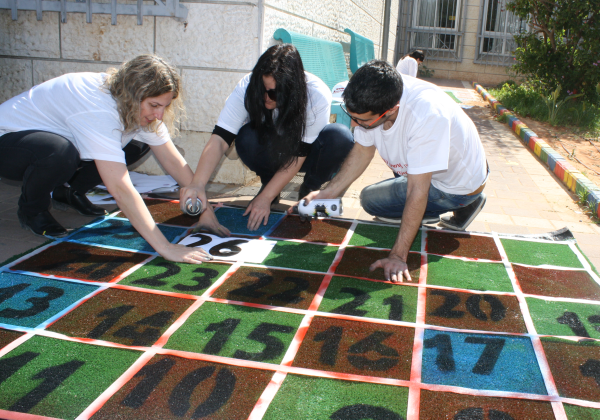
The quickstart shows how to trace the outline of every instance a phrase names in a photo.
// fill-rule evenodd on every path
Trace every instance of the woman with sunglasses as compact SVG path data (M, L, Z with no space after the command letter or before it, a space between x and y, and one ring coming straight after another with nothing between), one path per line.
M37 235L55 238L66 236L69 232L55 220L49 210L51 199L58 208L72 207L83 215L98 216L106 214L104 208L93 205L84 194L102 181L133 226L161 256L172 261L198 263L212 259L205 251L170 243L157 227L143 201L132 184L126 165L134 162L151 149L162 166L184 187L192 181L193 173L171 140L168 129L172 130L183 109L181 97L181 83L177 70L154 55L141 55L125 63L118 69L111 69L106 73L70 73L42 83L0 105L0 177L23 182L17 215L21 226ZM221 226L215 223L203 224L203 226L215 232ZM127 144L134 138L140 141L134 146Z
M280 192L299 171L306 172L299 194L303 196L309 192L318 189L336 173L353 146L353 136L348 128L340 124L329 124L332 94L328 87L317 77L305 71L299 53L292 44L271 46L259 59L252 72L242 79L228 98L209 141L202 154L192 183L181 191L181 200L198 197L206 204L205 186L223 156L234 140L238 154L244 163L261 178L262 187L243 215L249 215L248 230L256 230L262 223L267 224L271 204L278 201Z

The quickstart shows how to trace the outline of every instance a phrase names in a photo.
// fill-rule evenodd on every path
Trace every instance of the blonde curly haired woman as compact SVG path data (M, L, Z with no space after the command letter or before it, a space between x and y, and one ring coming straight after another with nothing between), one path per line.
M210 259L209 255L200 250L169 243L157 227L143 201L133 186L126 165L134 163L151 149L163 167L182 186L188 185L194 176L192 171L171 140L170 133L184 111L181 96L181 81L176 69L155 55L141 55L125 63L118 69L110 69L105 73L70 73L42 83L0 105L0 177L23 182L18 209L18 217L22 227L38 235L61 237L69 233L48 212L52 200L56 208L72 207L82 214L90 216L104 215L105 211L87 200L85 193L102 181L130 222L158 253L169 260L197 263ZM229 232L212 218L204 227L212 231Z

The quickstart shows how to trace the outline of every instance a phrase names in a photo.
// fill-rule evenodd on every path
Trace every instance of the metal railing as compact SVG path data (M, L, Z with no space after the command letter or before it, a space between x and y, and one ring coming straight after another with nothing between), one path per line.
M85 13L87 22L92 23L92 14L111 14L111 24L117 25L117 15L136 15L138 25L142 25L143 21L143 16L160 16L173 17L183 19L187 17L188 9L179 3L179 0L154 0L152 4L148 4L141 0L137 0L137 3L118 3L117 0L111 0L107 3L100 3L89 0L78 1L56 0L0 0L0 9L9 9L13 20L18 20L18 10L23 10L36 11L37 16L37 20L42 20L42 12L47 11L60 12L61 22L65 23L67 20L67 13Z

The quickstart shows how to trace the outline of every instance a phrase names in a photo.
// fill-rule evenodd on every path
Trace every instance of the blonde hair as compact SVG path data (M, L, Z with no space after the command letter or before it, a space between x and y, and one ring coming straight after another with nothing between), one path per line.
M118 69L111 68L107 70L108 76L103 86L108 90L116 102L119 114L125 133L138 129L140 125L140 103L148 97L156 97L169 92L173 92L173 99L171 103L165 110L162 122L157 120L148 125L145 129L156 133L161 123L165 125L173 137L179 132L177 126L185 114L181 91L181 79L174 67L168 64L162 59L155 55L146 54L138 56L126 62Z

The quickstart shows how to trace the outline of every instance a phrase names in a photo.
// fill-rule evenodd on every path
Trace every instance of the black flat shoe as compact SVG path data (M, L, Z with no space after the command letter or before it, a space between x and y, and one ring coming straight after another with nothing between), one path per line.
M34 216L27 216L18 209L17 215L22 228L30 231L36 235L45 237L58 238L66 236L69 232L56 221L50 213L49 211L44 211Z
M69 207L74 209L83 216L91 216L96 217L105 215L109 213L104 209L91 203L85 194L80 194L70 187L60 186L53 191L52 198L53 207L60 210L66 211Z

